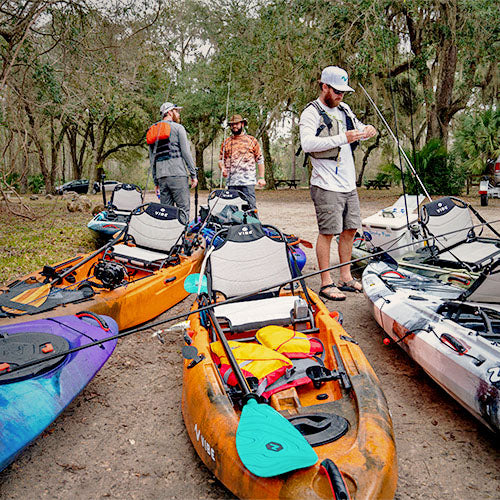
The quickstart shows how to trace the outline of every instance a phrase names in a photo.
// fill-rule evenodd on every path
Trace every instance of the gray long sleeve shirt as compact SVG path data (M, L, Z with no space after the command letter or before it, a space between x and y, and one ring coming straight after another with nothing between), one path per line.
M155 151L155 144L149 145L149 153L150 165L152 170L152 174L155 185L158 185L158 179L162 177L167 177L171 176L180 177L186 177L189 175L192 179L196 178L196 174L197 170L191 154L186 132L185 128L182 125L172 121L168 121L171 128L170 137L170 141L173 145L177 145L180 150L180 157L165 159L154 161Z

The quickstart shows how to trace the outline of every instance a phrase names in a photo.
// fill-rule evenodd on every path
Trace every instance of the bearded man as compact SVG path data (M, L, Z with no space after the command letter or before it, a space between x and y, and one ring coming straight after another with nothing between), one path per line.
M255 185L262 187L266 186L265 175L265 168L260 146L257 140L253 136L246 134L244 128L248 121L237 114L232 116L229 122L232 134L230 137L225 140L221 146L219 164L222 174L227 180L227 185L228 189L235 189L242 193L247 200L251 209L257 209L256 204ZM258 174L257 180L255 168L257 164Z

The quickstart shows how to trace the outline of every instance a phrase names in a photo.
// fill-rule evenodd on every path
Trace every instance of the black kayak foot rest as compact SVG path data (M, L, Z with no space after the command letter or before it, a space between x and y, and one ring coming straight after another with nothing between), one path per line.
M334 441L345 435L349 428L349 423L344 417L330 413L316 413L314 414L295 415L287 418L293 426L302 434L311 446L320 446Z

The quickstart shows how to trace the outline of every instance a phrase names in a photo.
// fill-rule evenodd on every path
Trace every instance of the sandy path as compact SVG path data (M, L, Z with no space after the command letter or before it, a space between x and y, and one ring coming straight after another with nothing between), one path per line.
M0 475L0 499L55 498L137 498L171 499L232 498L231 494L209 473L195 454L185 430L180 411L182 375L180 351L184 342L173 334L163 346L148 331L123 340L106 366L56 422L9 468ZM370 315L363 296L351 294L345 303L327 304L332 310L337 306L344 314L346 330L358 340L380 379L392 412L398 453L399 471L397 499L423 498L430 499L500 498L500 457L498 439L486 430L432 381L397 347L384 347L382 332ZM314 211L306 190L281 190L276 193L263 192L258 195L261 219L314 242L316 235ZM362 217L395 201L395 192L362 191ZM492 200L489 207L479 210L489 220L500 217L500 201ZM313 250L307 250L308 260L306 271L316 270ZM169 315L186 310L192 301L188 299L170 311ZM318 279L310 279L309 286L317 289ZM477 207L479 199L470 199Z

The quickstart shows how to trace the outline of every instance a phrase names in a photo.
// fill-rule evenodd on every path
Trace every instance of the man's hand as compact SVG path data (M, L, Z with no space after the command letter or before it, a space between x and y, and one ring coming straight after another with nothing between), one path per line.
M155 193L157 197L160 197L160 190L158 185L156 185L155 188Z
M368 125L363 129L365 139L368 139L377 135L377 130L372 125Z
M361 131L357 130L350 130L345 132L345 133L348 143L350 143L366 138L365 135L365 131ZM366 130L367 126L365 129Z
M266 184L266 182L264 178L259 178L257 181L257 186L260 187L264 187Z
M195 188L198 184L198 179L196 178L192 179L191 180L191 188Z

